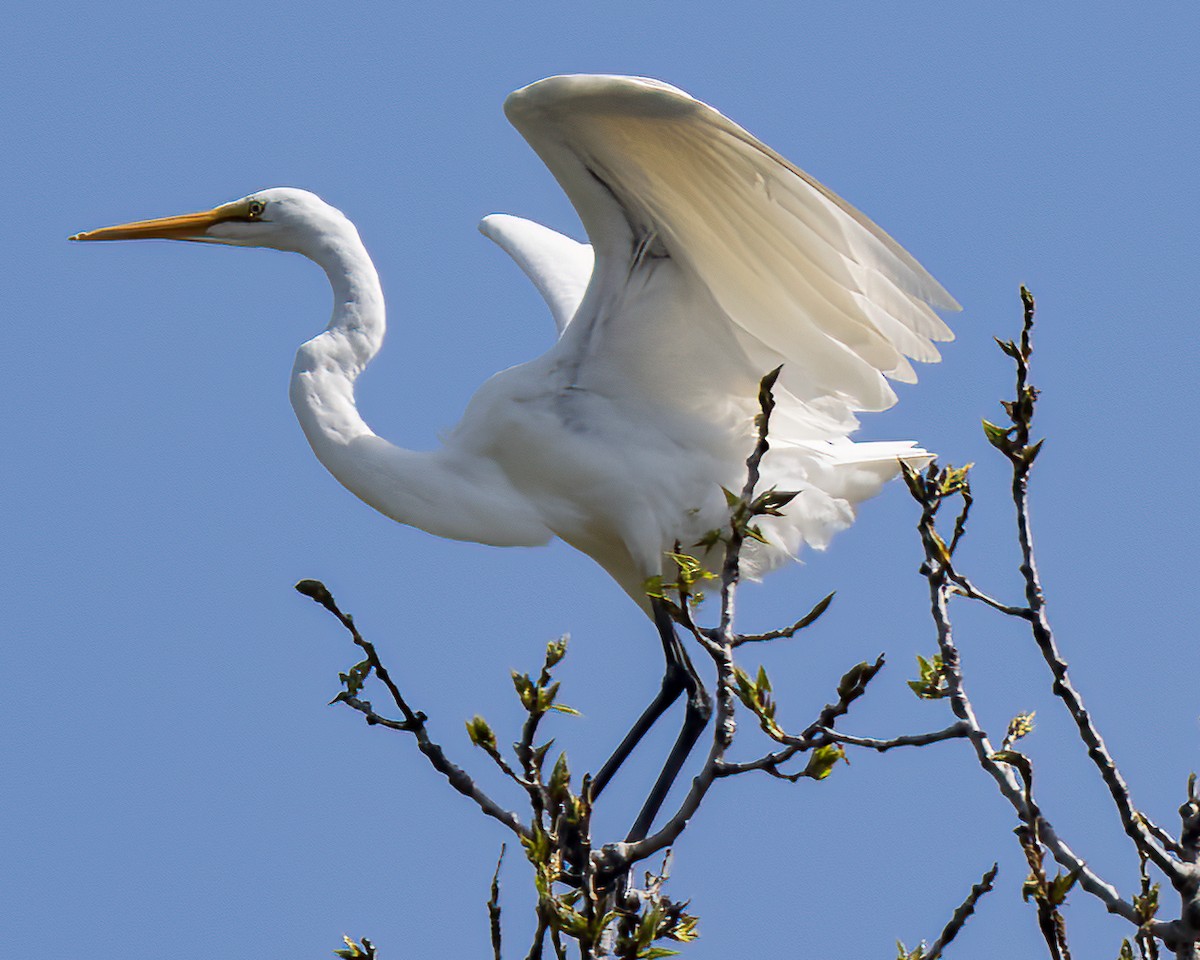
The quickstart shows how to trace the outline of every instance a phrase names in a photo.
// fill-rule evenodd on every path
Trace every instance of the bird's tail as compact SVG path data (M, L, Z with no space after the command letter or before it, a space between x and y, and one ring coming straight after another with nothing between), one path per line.
M752 544L744 556L743 574L756 578L796 556L805 545L824 550L835 534L853 524L858 504L878 494L885 483L899 474L901 461L917 468L927 463L933 456L910 441L854 442L844 438L833 441L773 444L764 464L764 489L769 486L800 493L783 509L783 517L764 519L761 528L769 544Z

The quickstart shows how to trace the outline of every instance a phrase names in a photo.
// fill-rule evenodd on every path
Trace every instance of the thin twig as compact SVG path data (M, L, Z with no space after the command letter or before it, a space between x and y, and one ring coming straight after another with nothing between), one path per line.
M994 863L991 869L985 873L978 884L973 885L966 899L954 912L951 919L938 938L925 955L924 960L939 960L945 949L959 933L967 920L973 913L978 900L993 889L993 883L998 872L998 864Z
M497 765L504 774L516 784L526 791L535 791L539 789L539 785L520 776L505 759L498 749L485 746L481 744L481 748Z
M969 726L968 737L980 765L995 781L1002 795L1012 806L1020 819L1027 815L1023 789L1010 768L991 759L996 751L978 720L966 691L948 610L948 595L953 588L944 581L943 572L935 568L933 559L927 559L928 578L930 584L931 610L936 629L952 710L957 717ZM1039 821L1039 837L1057 862L1069 871L1078 873L1080 886L1101 901L1109 912L1119 915L1136 924L1140 922L1133 904L1121 898L1116 889L1101 879L1057 834L1052 825L1044 816ZM922 518L922 527L932 522L932 516L927 507ZM927 538L927 531L922 528L923 538Z
M976 716L965 686L948 607L949 596L957 591L957 585L949 581L946 549L935 530L935 519L938 506L935 469L931 466L927 476L914 471L904 476L911 491L923 508L918 527L926 558L921 570L929 584L931 613L943 666L943 674L952 711L969 729L968 737L980 766L992 777L1001 793L1022 820L1027 812L1022 788L1010 768L992 759L995 749ZM1049 822L1043 817L1039 823L1041 839L1058 862L1070 871L1078 871L1080 886L1103 902L1109 912L1117 914L1136 924L1141 923L1133 904L1122 899L1115 888L1105 882L1059 838Z
M967 578L951 568L947 570L947 577L958 587L955 592L960 595L980 602L1006 615L1025 620L1030 620L1031 612L1028 608L1009 605L997 600L981 591Z
M1189 859L1189 855L1183 844L1171 835L1169 831L1153 822L1143 813L1139 812L1139 816L1147 830L1157 839L1168 852L1185 860Z
M505 852L506 846L502 844L495 870L490 887L490 895L487 903L491 941L493 949L494 960L502 960L501 951L502 944L501 911L499 900L499 875Z
M794 781L804 776L803 770L797 774L786 774L779 770L780 766L799 754L832 742L823 731L832 729L837 719L846 714L853 702L863 695L869 682L884 667L885 659L882 653L873 664L864 663L853 669L844 677L839 685L837 700L824 706L815 721L796 736L784 735L779 741L785 744L784 748L753 761L737 763L719 762L716 772L717 777L725 777L756 770L760 770L778 778Z
M733 645L734 639L732 629L736 590L740 577L740 555L745 536L745 527L752 518L748 513L759 480L762 459L770 449L769 436L769 422L775 403L772 390L782 368L778 367L761 378L758 399L760 410L754 421L756 429L756 443L746 462L746 479L742 488L740 501L735 507L721 575L721 602L719 632L722 641Z
M549 926L545 910L537 909L537 926L530 950L526 956L526 960L542 960L544 952L544 947L546 936Z
M1030 471L1041 444L1030 445L1030 432L1038 392L1028 381L1036 301L1023 286L1021 292L1024 314L1020 346L1013 357L1016 368L1016 393L1014 401L1006 406L1014 425L1014 436L999 447L1012 464L1012 497L1016 510L1017 528L1022 560L1020 570L1024 583L1032 636L1054 678L1052 691L1065 705L1116 806L1122 826L1139 851L1144 854L1165 874L1177 890L1187 881L1186 872L1157 842L1140 817L1132 801L1130 789L1117 767L1079 694L1069 680L1067 665L1059 650L1046 613L1046 601L1035 558L1028 492Z
M296 589L322 606L335 616L350 633L354 643L362 649L371 669L389 691L395 704L405 718L403 722L390 720L375 713L368 702L345 696L343 701L366 716L369 724L382 726L411 733L416 739L418 748L436 770L443 775L454 789L475 802L486 815L496 820L521 837L531 838L531 832L515 813L506 810L488 796L465 771L450 761L441 747L429 737L425 724L426 716L408 705L380 660L373 645L362 637L354 623L353 618L340 610L328 589L317 580L303 580L296 584Z
M1005 749L992 756L994 760L1016 767L1021 777L1024 790L1024 811L1021 828L1016 831L1030 869L1030 876L1022 893L1033 899L1036 909L1039 929L1053 960L1071 960L1066 934L1065 920L1058 908L1066 894L1057 897L1045 870L1045 850L1038 834L1042 816L1033 796L1033 766L1027 756L1013 749Z
M821 728L820 732L823 738L832 742L869 748L881 753L898 747L909 746L922 746L951 739L967 738L970 729L966 723L959 721L941 730L923 734L898 736L887 740L859 737L838 732L830 728Z
M831 592L814 606L809 613L786 628L755 634L738 634L734 639L733 644L735 648L747 643L764 642L780 639L792 638L797 632L811 625L824 613L835 596L835 592Z

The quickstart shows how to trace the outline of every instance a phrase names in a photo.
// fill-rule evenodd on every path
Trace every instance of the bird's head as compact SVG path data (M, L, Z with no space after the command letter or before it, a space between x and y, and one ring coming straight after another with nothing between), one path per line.
M159 238L243 246L266 247L307 254L318 239L348 224L344 215L312 193L294 188L279 187L263 190L205 211L127 223L76 234L69 239L76 241L97 241Z

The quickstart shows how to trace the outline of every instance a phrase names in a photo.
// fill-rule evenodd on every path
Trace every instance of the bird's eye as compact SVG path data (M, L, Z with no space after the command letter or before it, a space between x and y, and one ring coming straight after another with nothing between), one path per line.
M256 218L262 215L265 209L265 202L258 200L251 200L248 205L248 213L251 218Z

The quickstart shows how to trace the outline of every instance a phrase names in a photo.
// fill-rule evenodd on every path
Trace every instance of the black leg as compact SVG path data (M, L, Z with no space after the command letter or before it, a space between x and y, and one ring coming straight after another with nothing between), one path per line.
M678 774L704 728L711 714L711 700L676 633L669 615L661 603L652 600L655 623L663 646L666 667L660 691L652 701L593 780L593 797L598 796L655 722L683 693L687 692L687 704L683 728L654 787L627 838L630 842L644 837Z
M627 842L635 842L647 836L655 818L682 768L711 717L712 710L711 699L675 630L669 616L664 609L656 605L655 618L668 653L668 670L678 665L684 690L687 696L683 726L652 790L626 838Z

